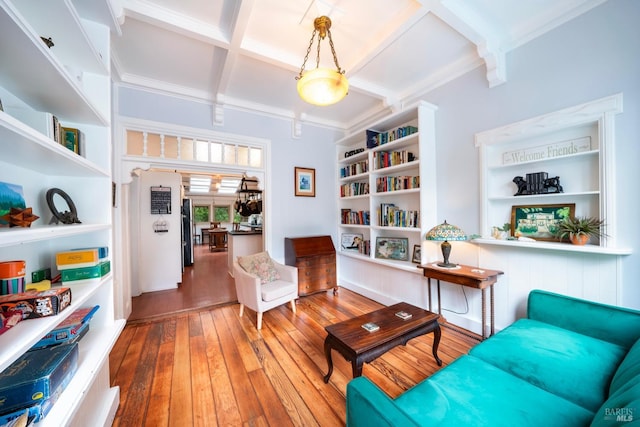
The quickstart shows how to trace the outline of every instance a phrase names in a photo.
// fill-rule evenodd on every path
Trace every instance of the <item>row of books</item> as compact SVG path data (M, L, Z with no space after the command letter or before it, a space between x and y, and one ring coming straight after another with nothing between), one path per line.
M373 148L396 140L405 137L414 133L418 132L418 128L414 126L406 125L393 130L384 132L380 132L373 130L366 130L366 139L367 148Z
M36 423L46 416L73 377L77 370L79 353L78 348L78 341L88 332L90 320L99 308L98 306L77 309L68 317L5 370L0 373L0 426L19 420L26 420L25 426Z
M340 177L343 178L356 175L362 174L368 172L369 169L367 160L362 160L364 161L357 162L341 168L340 173Z
M539 172L535 173L526 173L526 184L527 194L542 194L547 192L545 186L545 182L548 177L548 172Z
M370 211L355 211L348 209L341 209L341 223L344 224L369 225L370 225Z
M376 192L380 193L394 191L410 189L415 189L420 188L420 176L384 176L376 179Z
M382 203L378 212L378 224L382 226L407 227L412 228L419 227L420 215L418 210L404 210L391 203Z
M345 184L340 186L340 193L341 197L347 197L361 195L365 195L369 194L369 182L355 182L353 183Z
M62 284L67 285L71 283L76 283L91 281L98 281L110 272L110 262L108 258L108 247L97 247L95 248L86 248L60 252L56 254L56 262L58 270L60 271Z
M406 150L401 151L394 151L388 152L382 151L374 153L373 158L374 169L381 169L410 162L417 160L413 153Z
M62 145L71 151L83 156L85 155L85 142L84 133L78 129L70 127L63 126L55 115L45 112L38 111L28 108L11 106L6 112L13 117Z

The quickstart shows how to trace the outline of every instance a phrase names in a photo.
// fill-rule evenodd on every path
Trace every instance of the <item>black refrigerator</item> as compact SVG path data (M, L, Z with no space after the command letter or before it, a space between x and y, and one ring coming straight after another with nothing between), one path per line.
M192 200L188 199L183 199L182 206L182 231L183 259L183 268L187 266L193 265L194 259L193 236Z

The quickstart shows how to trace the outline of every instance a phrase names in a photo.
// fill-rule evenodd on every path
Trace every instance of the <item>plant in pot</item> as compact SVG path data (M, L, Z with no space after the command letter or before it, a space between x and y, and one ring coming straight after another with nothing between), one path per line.
M600 238L607 235L603 232L604 221L597 218L589 217L571 217L567 216L558 223L556 232L555 233L557 238L561 240L568 238L573 244L582 245L586 244L592 237Z

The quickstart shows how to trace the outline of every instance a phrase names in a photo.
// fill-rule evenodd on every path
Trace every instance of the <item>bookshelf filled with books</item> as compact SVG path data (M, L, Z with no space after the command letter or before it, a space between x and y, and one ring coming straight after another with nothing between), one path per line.
M110 249L112 245L112 204L110 104L111 82L109 66L110 42L109 16L99 23L88 19L69 1L0 0L0 57L9 58L0 69L0 95L4 111L0 111L0 182L18 190L25 203L39 219L27 227L0 226L0 261L19 259L26 262L26 282L38 270L49 268L54 278L58 271L55 259L56 253L67 250L92 247ZM78 343L78 357L75 372L50 408L48 414L36 425L110 425L118 404L119 390L110 386L108 356L124 325L124 321L114 319L114 275L108 273L94 280L65 284L71 291L70 306L56 314L36 319L24 319L0 335L0 373L23 356L35 344L79 308L101 306L91 321L91 327ZM50 201L58 213L76 210L78 223L53 223L54 213L46 194L53 189L61 190ZM109 10L105 0L98 0L89 5L81 5L83 13L93 7L102 10ZM40 37L45 33L56 45L51 49ZM67 195L74 205L72 209L67 200L58 197L61 193Z
M420 102L412 107L384 118L337 141L338 204L339 208L338 235L341 242L348 242L340 246L339 255L358 260L411 271L416 270L416 264L412 262L412 252L416 246L421 247L425 231L436 223L435 158L435 133L434 124L436 107L425 102Z

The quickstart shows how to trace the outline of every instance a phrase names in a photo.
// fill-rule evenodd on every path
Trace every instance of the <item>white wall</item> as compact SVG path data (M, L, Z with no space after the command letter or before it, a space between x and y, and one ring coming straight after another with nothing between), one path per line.
M132 263L136 268L132 275L138 289L134 296L140 293L177 288L177 284L182 281L182 276L181 199L181 176L176 173L141 171L138 177L133 178L134 184L131 188L131 205L138 203L131 221L131 229L136 231L132 240L136 241L136 251L131 253ZM158 186L171 188L171 213L162 215L150 214L150 188ZM154 223L160 220L166 222L168 232L155 232Z

